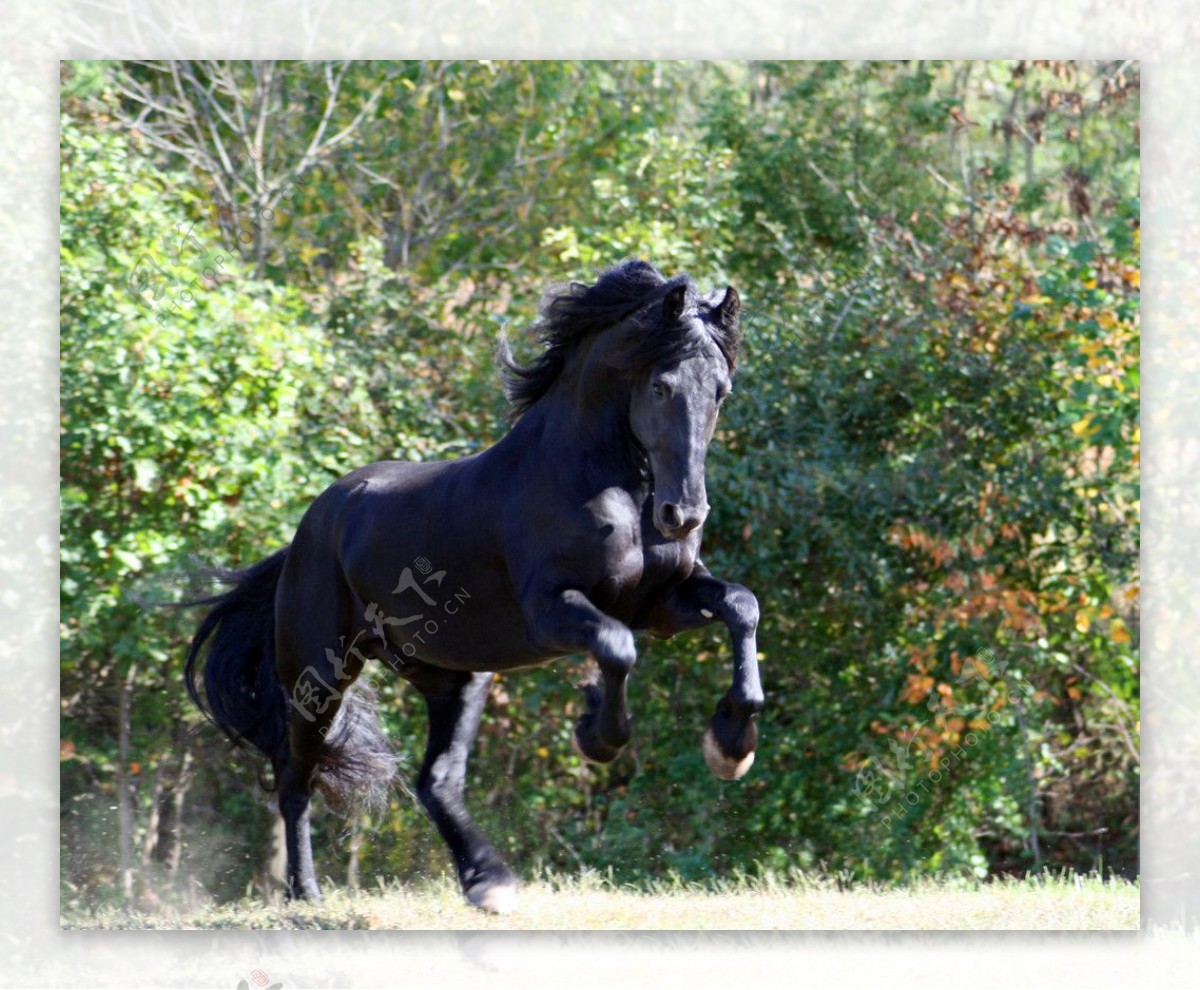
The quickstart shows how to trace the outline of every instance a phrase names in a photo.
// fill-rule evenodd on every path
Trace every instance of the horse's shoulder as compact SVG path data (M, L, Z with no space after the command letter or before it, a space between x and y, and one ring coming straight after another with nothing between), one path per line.
M611 486L600 491L589 498L583 505L584 510L589 517L602 525L612 525L637 533L642 511L641 505L636 494L618 486Z

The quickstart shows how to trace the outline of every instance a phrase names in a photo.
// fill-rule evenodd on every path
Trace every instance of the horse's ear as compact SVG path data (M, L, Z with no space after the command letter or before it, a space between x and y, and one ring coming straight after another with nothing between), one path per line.
M675 324L681 317L685 307L687 290L686 284L682 283L671 288L663 299L663 323L665 327Z
M732 286L728 286L724 297L717 307L717 311L722 324L727 327L732 327L736 326L741 309L740 296Z

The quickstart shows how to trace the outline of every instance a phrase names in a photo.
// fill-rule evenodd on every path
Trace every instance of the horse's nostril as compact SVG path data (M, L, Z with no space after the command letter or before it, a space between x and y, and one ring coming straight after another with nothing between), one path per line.
M683 515L675 504L667 503L662 506L661 516L663 524L668 528L672 529L676 529L683 525L684 521Z
M679 539L699 528L703 523L707 514L707 508L702 509L682 508L678 505L673 503L664 503L659 510L658 525L664 534L672 538Z

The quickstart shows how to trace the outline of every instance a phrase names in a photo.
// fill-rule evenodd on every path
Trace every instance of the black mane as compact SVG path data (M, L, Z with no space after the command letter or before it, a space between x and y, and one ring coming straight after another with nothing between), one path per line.
M689 303L702 302L712 307L712 301L700 297L692 280L684 274L667 280L654 266L642 260L627 260L602 273L593 285L573 282L555 287L543 298L539 322L532 329L546 348L529 366L519 366L513 359L506 339L501 340L500 356L506 395L511 404L510 419L517 419L539 400L557 379L573 349L583 338L622 322L644 311L646 316L635 325L641 332L628 355L628 365L632 370L658 364L672 357L682 358L698 344L682 323L675 328L662 326L660 304L671 290L684 285ZM712 338L733 369L740 338L738 325L726 326L718 321L708 324Z

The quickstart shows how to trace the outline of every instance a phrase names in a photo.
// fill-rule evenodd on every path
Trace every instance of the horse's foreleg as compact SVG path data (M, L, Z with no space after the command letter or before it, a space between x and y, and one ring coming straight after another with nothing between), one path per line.
M585 688L587 710L576 725L572 742L578 755L589 762L606 763L615 759L631 738L631 723L627 708L627 683L629 674L637 659L633 634L627 626L602 612L581 592L571 588L533 610L539 638L549 649L566 652L589 651L600 668L601 681Z
M427 750L417 783L417 794L453 856L464 894L473 905L500 914L515 908L518 880L472 819L464 803L464 787L469 751L475 739L493 674L418 668L405 676L420 690L427 704L429 719Z
M743 776L753 763L757 740L756 720L764 702L757 661L756 632L760 608L755 596L743 586L719 580L699 568L689 579L651 606L639 621L657 635L669 636L685 629L700 627L719 618L730 630L734 655L733 684L718 703L709 729L703 738L703 751L707 765L716 776L729 781Z

